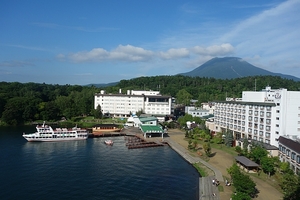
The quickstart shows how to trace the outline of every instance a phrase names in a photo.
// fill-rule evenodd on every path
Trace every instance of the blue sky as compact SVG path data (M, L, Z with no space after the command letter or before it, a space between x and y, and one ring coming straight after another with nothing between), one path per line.
M250 1L230 0L215 1L183 0L94 0L85 1L73 0L58 1L54 0L37 1L31 0L1 0L0 8L0 81L15 82L31 82L53 84L74 84L83 85L93 83L107 83L144 76L171 75L191 71L212 58L230 56L240 57L254 65L273 72L287 74L300 77L300 0L254 0Z

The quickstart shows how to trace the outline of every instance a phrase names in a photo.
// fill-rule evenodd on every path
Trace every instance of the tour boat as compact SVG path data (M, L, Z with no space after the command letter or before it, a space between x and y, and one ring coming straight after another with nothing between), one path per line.
M86 140L88 137L88 131L85 129L78 128L77 126L69 129L65 128L56 128L54 131L51 126L47 125L46 126L44 121L43 125L37 125L36 127L37 131L35 133L25 134L24 132L22 136L28 141L31 142L50 142L61 141L80 140Z
M108 145L113 145L113 141L111 140L105 140L104 143Z

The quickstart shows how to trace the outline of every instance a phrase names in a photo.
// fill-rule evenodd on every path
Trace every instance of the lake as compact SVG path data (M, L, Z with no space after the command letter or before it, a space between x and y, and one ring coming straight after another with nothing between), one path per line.
M0 127L0 156L1 160L0 165L0 199L125 199L183 199L187 200L198 199L199 191L199 175L195 168L186 161L168 146L139 149L127 149L125 140L123 136L109 138L114 141L114 146L108 146L104 144L104 140L108 138L91 138L84 141L48 142L27 142L22 136L23 132L29 133L35 131L35 126L27 126L23 127Z

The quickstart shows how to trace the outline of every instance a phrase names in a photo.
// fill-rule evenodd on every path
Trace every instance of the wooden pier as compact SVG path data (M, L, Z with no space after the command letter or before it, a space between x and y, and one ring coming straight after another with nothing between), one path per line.
M168 145L165 143L163 143L151 141L146 141L142 138L137 135L133 136L125 136L126 144L127 148L130 149L145 148L154 147L158 147Z

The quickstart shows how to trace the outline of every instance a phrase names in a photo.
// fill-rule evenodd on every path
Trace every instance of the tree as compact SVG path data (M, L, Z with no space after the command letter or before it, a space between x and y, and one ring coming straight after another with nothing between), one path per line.
M262 147L260 146L255 146L255 147L251 149L250 156L251 159L255 162L259 164L261 164L261 159L265 157L267 157L268 153L268 151Z
M203 148L205 152L208 157L211 156L211 146L209 142L205 142L203 145Z
M238 154L239 155L243 154L242 153L242 150L240 146L236 146L235 149L235 150Z
M279 167L281 172L284 173L288 173L286 172L290 171L290 164L287 162L281 162Z
M241 172L240 168L236 165L238 164L234 164L229 168L227 170L230 175L232 179L233 185L238 193L241 193L246 194L250 197L254 198L257 194L256 185L249 175L247 175Z
M284 195L283 199L286 200L296 200L300 199L300 179L299 175L297 176L296 177L291 169L290 171L284 174L280 182L280 185L282 189Z
M192 99L192 95L185 90L186 89L182 89L178 91L176 95L176 100L178 104L189 105L190 105L190 100Z
M248 194L240 192L235 192L237 193L232 194L232 200L251 200L252 199Z
M95 110L94 110L93 114L95 119L101 119L103 116L102 109L101 111L101 107L99 104Z
M261 158L261 164L262 170L270 176L275 173L275 165L274 158L266 156L265 156Z
M233 134L231 130L227 129L224 135L225 135L224 140L225 145L229 147L232 147L233 138Z

